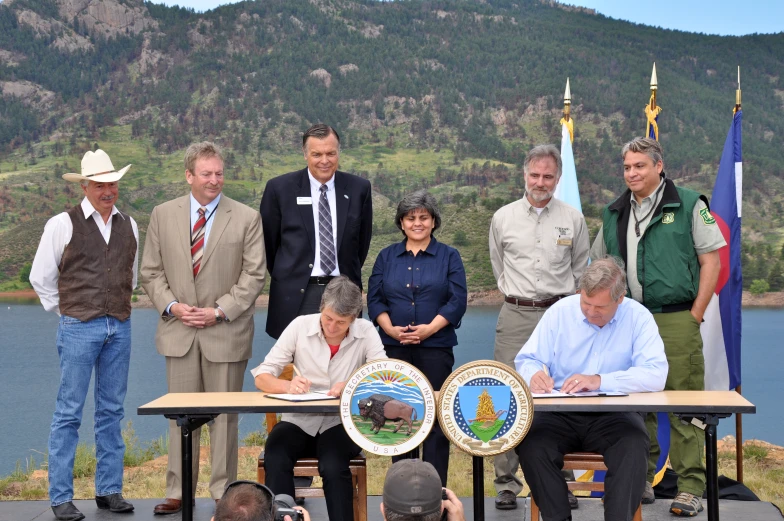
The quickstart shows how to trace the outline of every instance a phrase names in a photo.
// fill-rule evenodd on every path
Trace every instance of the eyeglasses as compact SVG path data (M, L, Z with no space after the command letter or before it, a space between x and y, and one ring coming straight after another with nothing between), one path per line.
M248 480L237 480L227 484L224 491L224 495L233 487L241 485L251 485L260 490L268 497L269 511L273 520L274 518L275 506L274 502L275 496L269 487L254 481Z

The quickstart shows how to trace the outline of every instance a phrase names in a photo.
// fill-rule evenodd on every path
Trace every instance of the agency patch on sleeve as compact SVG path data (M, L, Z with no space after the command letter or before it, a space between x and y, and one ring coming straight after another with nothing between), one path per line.
M711 225L716 223L715 219L707 208L702 208L699 212L705 225Z

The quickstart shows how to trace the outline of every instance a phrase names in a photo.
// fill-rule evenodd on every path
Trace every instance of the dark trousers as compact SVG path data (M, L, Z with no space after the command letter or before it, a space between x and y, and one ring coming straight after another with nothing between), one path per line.
M306 287L303 299L297 314L299 316L319 313L321 301L326 285L312 284L308 284ZM358 318L362 318L362 313L361 311Z
M347 435L342 425L335 426L312 437L291 422L281 421L273 429L269 435L265 449L265 461L266 485L276 494L286 494L295 497L293 469L297 459L308 457L318 457L318 471L323 480L323 485L329 519L335 521L353 521L353 491L352 480L349 468L349 460L360 453L360 449Z
M385 351L388 357L408 362L423 372L435 391L439 391L447 377L451 374L454 363L453 347L390 346L385 344ZM431 463L438 472L443 487L446 487L448 473L450 444L448 439L441 429L440 424L436 422L427 438L423 441L422 448L423 453L422 460ZM419 449L417 448L406 454L392 458L393 462L408 458L419 458Z
M540 412L535 414L530 431L516 449L526 480L539 507L544 521L559 521L570 519L571 512L567 499L567 487L561 472L564 454L579 451L602 453L608 471L605 478L605 521L630 521L639 505L643 494L650 441L643 417L640 413L570 413Z
M306 286L303 299L297 314L299 316L319 313L320 304L326 285L309 284Z

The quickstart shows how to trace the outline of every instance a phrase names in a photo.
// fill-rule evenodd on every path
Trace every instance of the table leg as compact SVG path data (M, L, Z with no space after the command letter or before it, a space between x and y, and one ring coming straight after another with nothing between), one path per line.
M485 517L484 506L484 470L483 466L484 458L477 456L472 456L473 474L473 499L474 521L484 521Z
M180 416L170 417L170 419L175 419L177 424L181 429L181 438L182 484L182 521L193 521L193 507L194 493L192 483L192 462L193 458L192 443L192 435L195 430L216 417L218 415L199 415L195 416Z
M706 468L708 521L719 521L719 498L718 475L717 438L717 431L718 417L707 416L706 420L705 436L706 446Z

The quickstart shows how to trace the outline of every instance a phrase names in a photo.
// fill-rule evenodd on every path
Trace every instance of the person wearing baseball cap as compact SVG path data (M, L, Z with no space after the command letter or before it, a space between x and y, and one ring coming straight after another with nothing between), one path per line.
M131 345L131 294L137 282L138 247L139 237L136 221L116 208L119 181L132 165L116 170L104 150L86 152L81 163L81 174L71 173L63 175L64 180L80 183L85 196L80 204L51 218L45 226L31 270L30 281L46 311L52 311L60 316L57 337L57 348L60 359L61 377L48 445L49 498L55 517L62 521L77 521L85 517L73 503L73 467L83 409L93 370L95 374L95 441L97 457L95 488L97 507L116 513L131 512L135 507L122 497L124 445L121 429L127 385Z
M405 459L393 464L387 473L383 489L383 497L380 509L385 521L438 521L442 519L449 521L465 521L463 506L459 499L451 490L441 487L441 480L435 468L429 463L416 459Z

